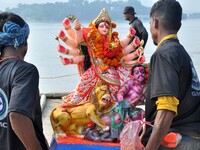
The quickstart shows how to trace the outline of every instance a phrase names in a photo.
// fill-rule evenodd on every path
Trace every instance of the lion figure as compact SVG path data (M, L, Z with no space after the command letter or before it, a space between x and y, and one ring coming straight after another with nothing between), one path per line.
M90 122L94 123L104 131L105 131L109 130L109 126L107 126L105 122L100 118L105 112L108 112L114 107L115 103L111 101L111 96L109 93L108 87L104 82L100 81L98 81L95 86L93 92L92 96L90 96L90 100L87 102L83 104L75 106L69 107L65 107L59 106L54 108L52 111L50 115L50 119L52 127L56 135L59 136L63 135L72 134L79 136L82 135L83 128Z

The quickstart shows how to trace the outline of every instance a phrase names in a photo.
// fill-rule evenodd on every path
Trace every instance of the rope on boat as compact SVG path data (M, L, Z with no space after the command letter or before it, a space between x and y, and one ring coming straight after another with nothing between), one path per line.
M78 73L74 74L71 74L58 76L44 77L40 77L40 79L52 79L61 78L65 77L70 76L78 75Z

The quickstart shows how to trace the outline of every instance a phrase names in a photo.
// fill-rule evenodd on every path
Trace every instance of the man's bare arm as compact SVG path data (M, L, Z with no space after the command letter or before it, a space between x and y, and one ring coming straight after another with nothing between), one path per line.
M165 135L166 135L169 130L171 123L175 115L175 113L171 111L167 110L158 110L155 120L155 121L151 135L147 144L145 150L157 150L159 148L160 144L160 143Z
M41 146L35 134L34 127L31 119L28 117L22 114L14 112L11 112L9 115L10 120L12 128L13 129L15 133L24 145L25 146L27 150L42 150Z

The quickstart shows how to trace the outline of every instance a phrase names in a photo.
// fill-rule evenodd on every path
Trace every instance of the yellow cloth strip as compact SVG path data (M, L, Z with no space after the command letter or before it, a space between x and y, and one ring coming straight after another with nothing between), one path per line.
M161 110L165 109L163 110L168 110L172 111L176 113L176 115L178 114L177 109L178 104L179 106L179 101L176 97L172 96L162 96L157 98L159 99L156 101L157 109L157 110Z
M178 39L177 34L170 34L168 35L163 38L162 39L159 43L157 47L158 48L163 41L170 39Z

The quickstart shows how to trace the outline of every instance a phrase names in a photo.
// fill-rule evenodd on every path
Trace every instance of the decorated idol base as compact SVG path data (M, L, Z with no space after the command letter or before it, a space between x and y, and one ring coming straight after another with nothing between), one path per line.
M52 143L51 144L50 150L120 150L120 144L119 142L115 143L107 142L96 142L85 140L86 139L70 136L66 137L60 137L56 139L53 139Z
M131 133L131 139L128 140L132 141L134 138L136 133L140 133L138 131L137 124L132 125L132 130L129 125L132 122L128 122L126 126L124 123L123 127L116 128L112 128L108 131L102 131L97 129L93 127L90 127L85 130L85 135L80 137L69 134L65 136L59 136L58 135L56 139L55 137L51 143L51 150L75 150L73 149L82 150L120 150L123 144L124 140L126 141L124 144L127 143L127 136L126 133ZM141 108L135 108L133 112L128 112L132 114L132 120L136 120L140 121L142 111L144 110ZM126 131L128 128L128 132Z

